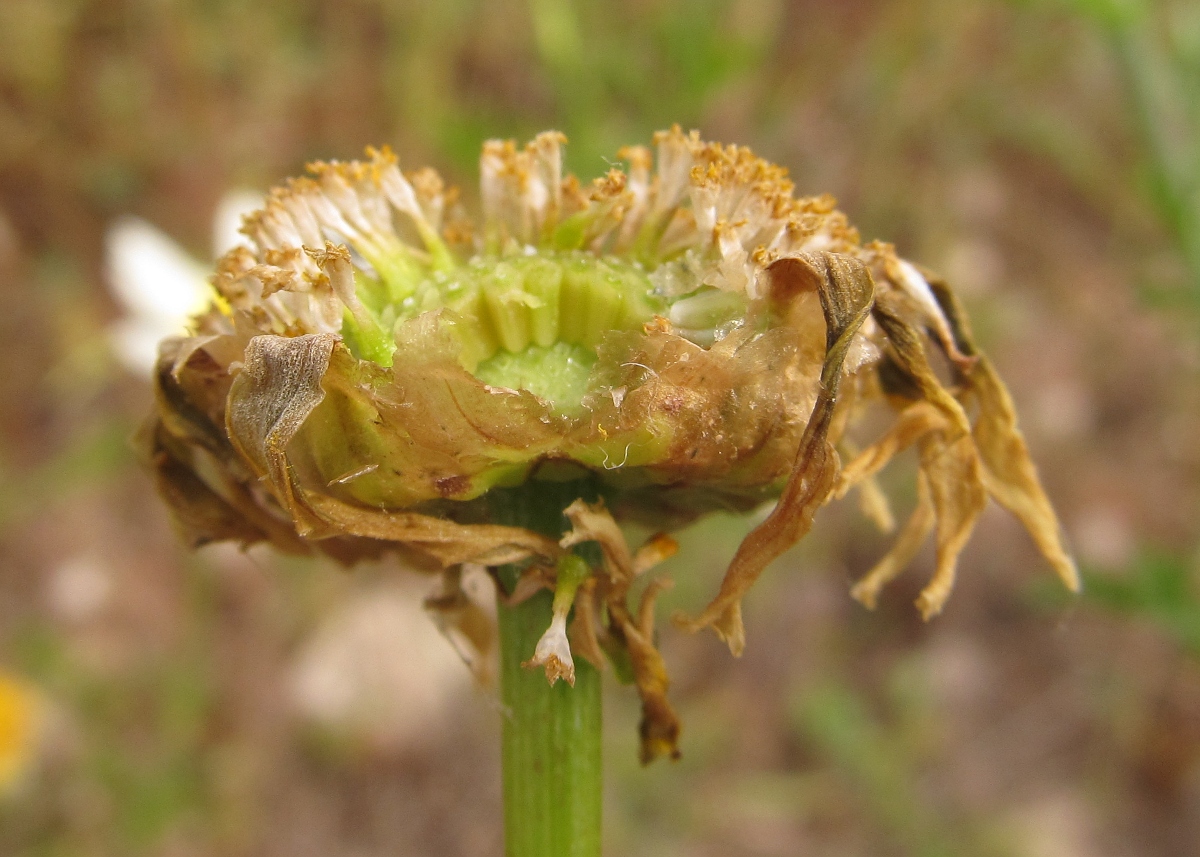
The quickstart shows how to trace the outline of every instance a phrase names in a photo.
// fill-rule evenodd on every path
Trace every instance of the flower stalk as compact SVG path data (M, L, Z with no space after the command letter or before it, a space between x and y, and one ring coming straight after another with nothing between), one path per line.
M500 609L501 686L504 709L502 752L506 857L598 857L601 852L601 798L602 790L600 673L593 665L581 660L574 669L574 686L562 681L551 686L542 672L523 666L551 619L551 593L541 592L520 604Z
M602 787L601 694L599 669L582 658L575 664L566 648L566 664L556 673L547 661L544 673L536 659L551 626L564 623L577 588L590 569L585 559L569 553L558 564L558 584L554 593L542 590L516 604L499 603L500 675L503 706L502 753L506 857L600 857ZM581 495L577 483L565 483L565 490L504 492L504 520L557 539L567 527L562 505ZM512 593L523 569L518 565L497 568L497 577L507 593Z

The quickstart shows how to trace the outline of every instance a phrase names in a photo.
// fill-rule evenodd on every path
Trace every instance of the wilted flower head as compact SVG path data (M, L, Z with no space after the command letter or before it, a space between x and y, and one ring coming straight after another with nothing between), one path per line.
M638 519L666 530L713 509L746 509L777 499L774 511L743 541L713 602L685 627L712 627L737 654L744 644L740 599L768 562L806 533L819 506L858 487L878 521L891 518L872 479L897 451L915 445L920 461L918 505L893 548L854 590L867 605L935 530L938 566L917 604L926 618L939 612L952 586L956 560L990 494L1017 515L1067 586L1078 582L1015 421L1011 400L986 358L979 353L950 288L879 242L864 244L828 196L796 198L785 171L741 147L707 143L676 128L656 135L654 150L632 146L617 154L627 165L585 186L562 171L562 134L544 133L520 150L511 142L485 143L481 163L482 218L468 219L452 190L430 169L404 174L391 151L369 149L366 162L312 164L310 174L275 190L243 227L253 246L234 249L218 262L213 305L194 321L193 335L164 342L158 368L158 411L146 435L161 488L191 540L269 541L286 551L322 550L346 561L392 549L425 566L450 570L443 609L459 609L452 580L463 563L495 565L532 557L530 585L552 585L575 543L598 542L605 572L573 582L535 659L554 676L573 676L564 622L574 604L570 643L589 660L620 649L645 701L644 755L673 750L677 726L665 698L666 676L652 641L654 585L635 608L625 603L633 578L671 551L663 536L631 552L613 521ZM573 529L561 540L493 522L496 495L576 481L604 499L564 509ZM843 436L864 402L885 400L896 416L884 435L854 454ZM478 618L462 608L460 626L477 627Z

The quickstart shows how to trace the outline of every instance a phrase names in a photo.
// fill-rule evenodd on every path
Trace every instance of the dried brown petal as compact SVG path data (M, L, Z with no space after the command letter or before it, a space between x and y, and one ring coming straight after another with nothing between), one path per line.
M875 609L880 590L905 569L913 559L934 527L936 520L929 490L927 477L920 472L917 485L917 505L896 538L891 548L880 560L851 590L851 595L869 609Z
M564 550L586 542L595 541L600 547L605 560L604 565L612 585L627 588L634 578L633 559L626 541L616 522L602 504L593 505L581 500L575 500L563 513L573 527L560 539L560 545Z
M928 402L918 401L903 408L894 423L880 438L854 457L841 471L834 492L834 498L841 498L851 489L880 472L897 454L931 431L944 431L950 428L949 423L943 412Z
M497 623L494 615L486 610L469 596L463 586L463 576L472 567L478 573L480 567L466 566L453 566L443 571L441 577L441 592L425 600L425 606L441 631L458 653L479 683L485 687L491 686L496 668Z
M598 669L603 670L606 663L603 647L600 642L601 631L598 619L598 607L595 596L596 582L592 577L582 583L576 595L574 617L569 632L571 649Z
M972 389L979 399L980 413L974 429L975 442L984 465L983 479L989 493L1020 519L1044 556L1067 588L1075 592L1079 591L1081 582L1075 563L1063 546L1060 527L1052 506L1045 494L1017 422L1011 397L986 357L982 357L969 376Z
M809 289L818 291L826 321L827 353L822 367L820 391L799 446L791 475L775 508L769 516L745 538L726 572L718 595L695 619L679 619L679 625L692 632L710 626L727 644L734 655L741 655L746 640L741 615L741 599L768 563L809 532L815 511L827 500L838 470L838 457L827 437L837 400L843 365L850 344L871 309L875 293L870 273L862 263L850 257L824 253L777 261L771 268L776 288L789 297Z
M653 644L653 617L655 598L670 583L660 579L651 582L644 592L635 617L630 611L627 600L630 585L639 571L648 569L650 559L667 556L667 545L657 536L638 555L642 567L635 567L635 559L617 525L602 504L590 505L580 500L572 503L564 513L573 526L561 542L564 548L593 540L600 546L607 575L602 578L594 578L596 590L607 609L609 621L608 636L614 644L628 653L635 683L642 702L641 739L641 760L645 764L664 754L677 759L680 722L667 697L670 682L661 655Z
M940 427L932 414L911 412L904 428L908 430L896 436L907 440L924 424L928 430L919 436L920 465L927 482L936 522L937 561L933 578L916 600L925 620L939 613L953 586L957 559L986 503L987 495L982 482L978 455L970 434L970 424L960 403L944 388L929 364L920 331L905 316L893 295L881 295L876 305L874 316L888 337L889 353L906 387L936 409L943 421Z
M936 522L936 563L934 576L919 595L916 603L924 619L928 620L940 612L953 586L957 559L967 542L978 518L986 504L987 495L980 477L979 461L970 436L961 436L950 442L944 432L931 432L919 441L921 471L927 479Z
M242 371L235 379L229 394L227 426L231 442L259 475L267 477L275 495L292 516L301 535L322 535L320 524L297 500L287 462L286 447L311 412L326 396L321 384L338 338L331 334L311 334L292 338L267 335L255 337L247 346Z
M966 315L954 294L940 278L923 271L937 300L948 320L959 348L963 353L979 358L967 375L968 384L979 401L980 413L974 429L975 441L984 465L983 477L989 493L1020 519L1044 556L1067 588L1075 592L1079 591L1081 583L1076 564L1063 545L1060 526L1053 508L1042 487L1022 434L1018 427L1015 409L1010 394L988 359L976 349Z

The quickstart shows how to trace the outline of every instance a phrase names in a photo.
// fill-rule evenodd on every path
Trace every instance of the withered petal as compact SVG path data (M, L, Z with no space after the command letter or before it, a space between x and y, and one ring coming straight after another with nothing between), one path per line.
M887 336L889 349L897 369L907 377L911 389L918 391L923 400L905 406L895 428L882 442L881 451L888 451L889 440L896 445L917 440L920 456L920 468L926 482L936 523L936 564L934 576L917 599L917 605L926 621L940 612L953 586L957 558L966 544L977 520L986 504L987 494L983 484L979 456L973 442L969 420L961 404L941 383L929 363L921 332L905 316L894 303L894 295L882 295L876 304L874 316Z
M858 454L842 468L833 492L834 499L839 499L855 486L879 473L897 454L931 431L948 429L949 425L943 412L928 402L918 401L902 409L896 420L879 439Z
M615 521L602 503L590 504L581 499L574 501L563 513L572 525L572 529L563 536L559 543L564 550L585 542L594 541L599 545L605 559L605 567L613 584L627 589L634 576L633 560L628 544Z
M957 559L969 539L978 518L986 504L987 496L981 477L979 459L970 436L964 435L950 441L945 432L931 432L920 440L920 465L922 474L926 477L936 521L936 566L932 579L919 595L916 603L924 619L929 620L940 612L953 587Z
M578 499L564 512L573 528L561 541L563 548L593 540L600 545L607 576L603 579L592 578L590 582L597 586L608 612L611 639L628 653L635 683L642 702L641 739L641 759L644 765L663 754L677 759L680 722L667 697L669 682L663 659L653 643L653 613L656 596L671 583L662 579L652 581L643 594L636 616L631 613L627 601L630 586L635 576L634 560L622 533L603 504L590 504ZM659 555L667 548L655 537L644 554L646 558ZM577 617L581 605L577 602Z
M678 624L692 633L705 627L712 628L736 656L744 650L745 634L741 616L741 599L769 563L808 532L816 511L828 498L838 471L838 456L826 436L833 418L846 351L873 306L874 288L870 272L858 259L826 252L779 260L770 267L771 275L781 290L793 294L816 289L819 295L826 322L827 353L822 367L820 392L800 442L791 474L774 511L743 540L727 570L717 597L695 618L677 617Z
M234 446L261 476L266 476L275 495L292 516L301 535L320 534L320 524L297 499L293 479L288 466L286 447L310 414L325 398L322 380L339 337L332 334L308 334L296 337L265 335L253 337L246 349L243 367L231 386L227 408L227 429Z
M984 464L983 478L990 494L1020 519L1043 555L1069 590L1078 592L1081 585L1078 570L1073 559L1064 547L1058 519L1043 489L1019 427L1011 395L990 362L976 347L966 314L956 296L943 280L930 272L921 270L949 323L959 349L965 354L978 357L978 361L967 375L967 382L979 400L980 414L974 429L975 440Z
M1074 561L1063 545L1058 519L1042 487L1022 434L1018 428L1011 396L987 359L982 356L969 376L972 389L979 398L980 413L974 428L974 439L983 463L983 479L989 493L1021 521L1039 549L1066 587L1073 592L1079 592L1081 581Z
M433 556L444 566L473 563L489 566L497 566L517 562L532 556L552 560L561 554L561 548L553 540L525 528L486 524L463 524L414 512L389 512L355 506L330 496L300 489L300 498L307 509L325 524L348 534L407 545Z
M647 588L639 607L637 620L631 615L624 601L608 601L610 620L615 627L615 634L623 643L629 654L635 682L642 704L642 716L639 728L641 743L640 759L645 765L663 755L679 758L678 742L681 726L678 716L667 698L670 683L663 658L653 643L653 634L643 629L648 625L652 632L654 600L666 583L657 579Z
M911 562L934 527L936 520L930 494L927 477L919 472L917 484L917 504L888 551L867 574L858 581L851 590L851 595L869 609L875 609L879 593L885 585L901 573Z
M582 583L576 595L574 614L568 633L571 649L601 671L605 668L606 660L600 640L600 632L595 594L596 590L596 581L590 577Z

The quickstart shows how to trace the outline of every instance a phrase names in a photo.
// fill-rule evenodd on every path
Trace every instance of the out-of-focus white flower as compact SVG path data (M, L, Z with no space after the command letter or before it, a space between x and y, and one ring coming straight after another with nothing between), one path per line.
M189 318L204 309L212 299L207 275L212 264L193 259L177 242L144 219L125 215L114 222L105 236L108 284L126 314L109 328L111 346L123 366L133 373L148 376L153 371L159 342L166 337L184 333ZM214 216L214 259L244 241L238 233L242 218L262 206L262 195L243 190L230 192L219 203Z
M81 622L95 617L110 601L114 587L112 570L91 555L77 555L56 566L48 577L46 583L46 596L50 607L58 617L71 622Z
M453 648L407 589L395 585L379 587L359 594L330 614L304 644L293 666L289 682L294 706L303 716L326 727L365 739L373 745L394 750L421 745L439 730L470 683L470 674Z
M240 231L245 217L262 208L264 201L263 194L245 189L229 191L219 202L213 216L213 243L212 247L214 260L219 258L236 246L248 243L246 238ZM205 266L207 271L211 266Z

